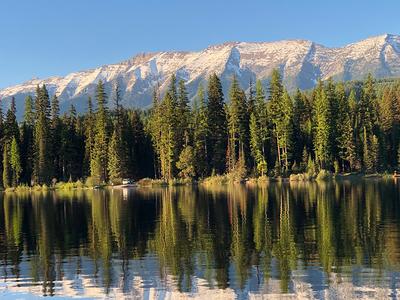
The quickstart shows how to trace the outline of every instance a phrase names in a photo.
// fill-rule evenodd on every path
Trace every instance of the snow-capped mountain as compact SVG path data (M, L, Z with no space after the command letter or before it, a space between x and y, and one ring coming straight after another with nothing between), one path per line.
M29 94L33 94L37 85L46 84L50 94L58 94L63 109L69 106L71 102L81 111L85 110L87 95L94 95L95 86L100 79L106 83L106 87L109 92L112 85L118 80L122 92L123 102L126 106L146 107L150 104L154 87L159 85L161 92L167 87L170 76L175 73L179 79L184 79L187 85L190 97L193 97L199 84L205 84L208 77L214 72L221 77L225 92L228 88L232 75L236 74L243 88L247 88L250 81L258 78L267 83L272 70L276 68L280 70L286 87L291 90L297 87L304 89L312 88L319 78L324 79L331 77L337 80L363 79L369 72L379 78L386 77L400 77L400 36L386 34L371 38L339 48L331 48L306 40L287 40L275 42L267 42L253 43L243 42L227 43L210 47L198 52L162 52L141 54L120 63L107 65L94 69L72 73L64 77L53 77L45 79L33 79L22 84L0 90L0 97L7 103L12 96L16 96L18 113L22 115L24 98Z

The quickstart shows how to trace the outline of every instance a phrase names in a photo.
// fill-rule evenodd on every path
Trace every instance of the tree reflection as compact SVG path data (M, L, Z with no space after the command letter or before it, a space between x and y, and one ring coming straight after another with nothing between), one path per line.
M241 185L212 188L190 187L126 190L47 192L20 194L4 194L0 200L0 239L1 279L10 280L26 276L41 284L43 295L55 295L57 285L64 280L67 273L74 269L76 275L90 276L94 280L94 284L102 287L105 294L117 286L126 292L136 288L132 280L133 276L158 276L167 287L173 282L179 291L194 293L196 289L194 278L204 278L209 287L223 289L228 287L245 291L257 284L257 289L267 288L272 279L279 279L281 292L290 292L293 271L317 265L321 267L328 279L334 274L349 273L354 265L376 269L376 280L383 279L385 270L400 270L400 216L399 187L391 181L370 181L356 183L349 182L313 183L272 183L262 186L249 188ZM145 272L134 262L147 261L150 257L155 257L158 264Z

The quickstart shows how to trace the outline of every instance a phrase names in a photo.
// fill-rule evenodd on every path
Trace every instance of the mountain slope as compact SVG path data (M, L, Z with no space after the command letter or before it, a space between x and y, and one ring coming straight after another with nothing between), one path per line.
M220 76L225 90L228 88L230 79L235 73L244 88L248 86L250 80L257 78L267 82L271 72L274 68L278 68L288 89L292 90L298 87L302 89L312 88L319 78L324 79L331 77L337 80L350 80L363 78L370 72L379 78L400 76L400 36L386 34L374 37L339 48L328 48L310 41L300 40L293 40L259 43L228 43L209 47L199 52L162 52L143 54L138 55L129 60L116 64L106 65L95 69L72 73L64 77L53 77L46 79L33 79L22 84L0 90L0 97L8 104L10 97L15 96L17 100L17 109L22 114L24 98L29 94L33 94L38 84L46 84L51 95L55 93L60 97L61 105L64 110L72 101L80 111L85 109L87 96L94 94L95 86L99 79L105 81L106 88L109 92L112 86L117 80L121 87L124 105L129 106L144 107L150 105L152 92L155 86L159 85L162 92L167 87L170 76L174 73L180 78L186 81L190 97L193 97L200 83L205 83L209 75L215 72Z

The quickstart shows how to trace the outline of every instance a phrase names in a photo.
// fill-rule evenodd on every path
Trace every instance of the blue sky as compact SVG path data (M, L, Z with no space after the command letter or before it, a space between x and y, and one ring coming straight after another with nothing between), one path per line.
M64 0L0 0L0 88L19 83L35 77L42 78L55 75L64 75L70 72L121 61L141 52L164 50L198 50L213 44L229 41L270 41L295 38L308 39L330 46L339 46L371 36L386 33L400 33L400 2L395 0L379 1L359 1L343 0L329 1L285 0L271 1L203 0L199 1L157 0Z

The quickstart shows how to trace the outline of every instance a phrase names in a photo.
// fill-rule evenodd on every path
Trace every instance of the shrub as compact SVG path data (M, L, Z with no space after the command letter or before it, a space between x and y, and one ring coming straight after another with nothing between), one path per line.
M168 183L161 179L154 179L148 178L144 178L140 180L136 183L140 186L163 186L168 185Z
M206 178L202 181L202 185L203 184L207 186L218 185L224 185L228 183L229 182L228 177L227 175L215 175Z
M10 192L14 192L15 190L16 189L12 187L8 187L6 188L5 188L4 192L9 193Z
M328 180L332 179L332 173L329 171L322 169L318 174L316 180L321 180L319 181Z
M91 176L89 177L87 177L85 184L85 185L89 187L93 187L97 185L100 185L101 181L100 183L100 179L99 177Z
M41 186L37 184L33 186L33 190L36 191L41 191L42 190L42 186Z
M85 187L85 186L82 181L79 180L75 182L77 183L75 184L77 189L81 189Z

